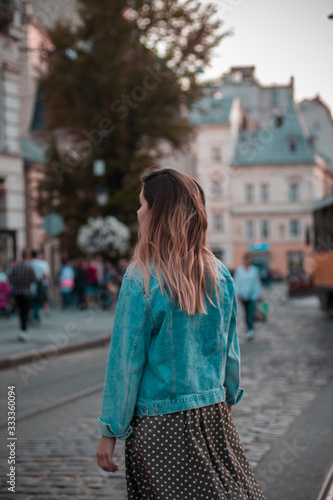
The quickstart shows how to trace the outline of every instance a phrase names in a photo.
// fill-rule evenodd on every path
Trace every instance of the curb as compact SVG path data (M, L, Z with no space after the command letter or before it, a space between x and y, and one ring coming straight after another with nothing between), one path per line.
M332 496L333 487L332 489L333 483L333 464L323 484L318 496L316 500L329 500L330 496L330 493Z
M42 357L54 357L61 354L69 353L102 346L110 343L111 334L96 337L96 338L80 342L73 343L62 347L59 347L54 344L49 344L40 349L33 350L20 354L9 356L6 358L0 359L0 370L2 370L20 365L21 364L28 363L32 361L36 361Z

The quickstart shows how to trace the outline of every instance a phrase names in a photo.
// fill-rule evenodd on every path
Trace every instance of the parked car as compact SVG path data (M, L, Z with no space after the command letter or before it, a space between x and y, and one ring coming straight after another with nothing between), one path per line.
M296 296L300 296L312 294L314 293L314 288L313 277L302 273L297 274L291 274L287 279L287 289L289 297Z

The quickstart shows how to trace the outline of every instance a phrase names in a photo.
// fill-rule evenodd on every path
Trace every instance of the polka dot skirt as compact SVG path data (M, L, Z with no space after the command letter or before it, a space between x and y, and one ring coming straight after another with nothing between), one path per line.
M255 478L246 456L233 420L224 401L209 406L156 416L134 416L131 423L133 431L125 442L125 457L128 500L148 499L153 500L199 499L212 500L243 500L247 499L266 500Z

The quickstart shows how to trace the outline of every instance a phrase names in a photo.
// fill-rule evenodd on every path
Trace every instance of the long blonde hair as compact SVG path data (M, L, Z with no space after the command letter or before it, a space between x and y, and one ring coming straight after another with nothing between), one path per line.
M205 297L215 306L213 299L214 288L217 292L217 278L218 270L216 258L206 246L207 217L205 207L205 196L202 188L192 177L173 169L167 169L149 171L142 179L142 193L148 204L148 213L141 225L138 234L138 242L129 264L133 264L131 273L137 268L143 278L146 294L149 290L152 263L162 292L166 295L162 280L162 276L174 303L189 315L197 313L207 313ZM207 290L207 279L209 275L210 294ZM216 293L217 302L220 294Z

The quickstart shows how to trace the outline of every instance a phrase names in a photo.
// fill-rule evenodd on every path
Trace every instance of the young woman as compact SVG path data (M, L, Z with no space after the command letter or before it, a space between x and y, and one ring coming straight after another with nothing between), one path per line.
M236 324L237 306L234 282L228 270L206 247L207 222L204 192L198 183L189 176L172 169L164 169L146 174L143 178L138 219L140 226L138 243L123 280L117 306L108 359L99 428L102 435L97 451L97 461L102 470L114 472L118 469L112 458L116 437L125 441L125 458L128 499L171 500L182 499L245 499L260 500L264 498L246 457L231 415L233 405L240 401L244 391L239 387L240 375L240 357Z

